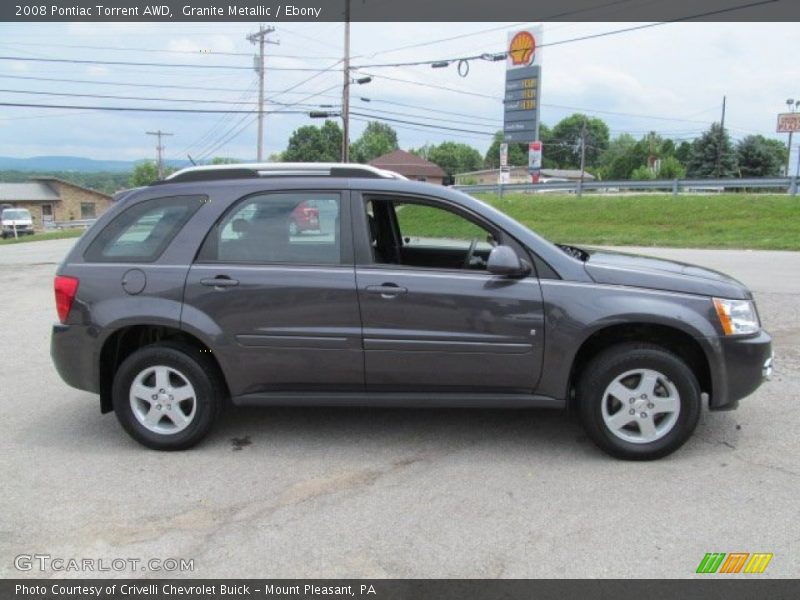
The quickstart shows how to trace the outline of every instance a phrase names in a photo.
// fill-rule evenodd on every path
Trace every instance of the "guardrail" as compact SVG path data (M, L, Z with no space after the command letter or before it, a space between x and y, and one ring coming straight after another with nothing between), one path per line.
M775 189L793 195L798 195L798 179L790 177L774 178L710 179L699 179L623 181L586 181L582 184L578 181L562 182L507 184L455 185L452 187L467 192L493 192L502 197L505 192L529 192L538 193L552 191L563 191L579 194L587 191L610 193L633 190L638 191L643 190L656 191L663 190L671 192L674 197L683 192L719 192L736 189Z
M48 221L44 222L44 230L50 230L70 229L79 228L87 228L95 223L96 219L81 219L83 220L59 221Z

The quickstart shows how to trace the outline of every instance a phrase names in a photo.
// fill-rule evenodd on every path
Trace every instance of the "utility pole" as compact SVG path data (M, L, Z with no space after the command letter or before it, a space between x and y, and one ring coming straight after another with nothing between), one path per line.
M162 143L162 137L175 135L173 133L165 132L159 130L155 131L147 131L146 134L149 135L157 136L157 143L156 147L157 155L157 166L159 179L163 179L164 175L163 154L164 147Z
M248 35L246 39L252 43L258 45L259 49L258 55L254 59L255 63L254 68L259 77L259 93L257 147L257 162L263 161L263 131L264 109L264 88L265 70L264 66L265 52L265 46L267 43L277 45L279 42L266 39L267 35L275 31L274 27L265 27L261 23L258 32Z
M582 193L584 184L585 174L586 141L587 133L587 122L585 114L581 131L581 148L580 171L580 179L577 194L579 198L582 197Z
M721 161L725 135L726 102L726 96L723 96L722 111L720 126L720 132L718 145L717 160L715 175L717 178L721 178Z
M343 75L342 110L343 130L341 156L341 160L345 163L349 162L349 125L350 85L351 81L350 72L350 0L345 0L344 27L344 42Z

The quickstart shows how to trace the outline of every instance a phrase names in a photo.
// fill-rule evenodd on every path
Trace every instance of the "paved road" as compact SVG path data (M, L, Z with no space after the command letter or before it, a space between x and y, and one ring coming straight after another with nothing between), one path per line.
M0 246L0 321L4 338L0 351L0 576L19 576L11 561L19 553L44 553L67 558L193 558L196 576L448 577L691 577L704 552L761 551L775 554L764 576L800 577L798 506L800 491L799 442L800 328L800 253L667 250L647 249L651 254L682 259L725 270L754 287L765 324L776 337L777 376L733 413L704 414L694 438L677 454L655 463L636 464L611 460L592 447L574 419L548 412L275 409L238 411L227 415L208 441L193 451L167 454L144 450L124 434L112 415L100 416L96 397L64 386L48 358L49 325L55 318L50 277L72 240Z

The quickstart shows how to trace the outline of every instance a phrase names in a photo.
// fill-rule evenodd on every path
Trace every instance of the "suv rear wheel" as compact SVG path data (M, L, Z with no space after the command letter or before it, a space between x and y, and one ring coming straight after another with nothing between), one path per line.
M677 356L658 346L646 344L622 344L608 349L590 361L581 375L577 389L580 416L589 437L602 449L612 456L632 460L650 460L668 455L684 444L697 425L701 408L701 397L698 382L689 366Z
M177 450L189 448L199 442L210 430L219 411L224 392L215 374L216 370L198 349L187 346L168 344L155 344L141 348L125 359L116 372L113 387L113 406L118 419L125 430L137 441L150 448L162 450Z

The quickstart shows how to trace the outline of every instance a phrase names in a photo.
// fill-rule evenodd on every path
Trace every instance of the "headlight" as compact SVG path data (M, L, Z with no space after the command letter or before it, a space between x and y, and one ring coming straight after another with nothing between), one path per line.
M759 331L760 325L753 302L746 300L736 300L713 298L713 302L723 330L726 335L749 334L755 333Z

